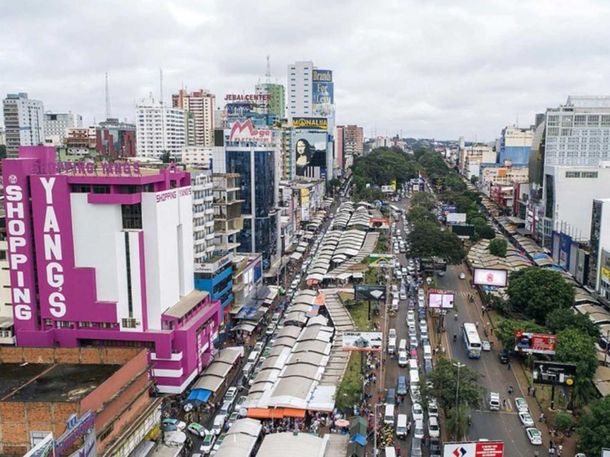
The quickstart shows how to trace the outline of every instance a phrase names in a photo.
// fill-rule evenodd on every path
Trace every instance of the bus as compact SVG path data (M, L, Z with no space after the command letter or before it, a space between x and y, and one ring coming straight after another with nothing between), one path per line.
M466 350L469 358L480 358L481 354L481 340L478 333L476 325L473 323L463 323L463 338Z

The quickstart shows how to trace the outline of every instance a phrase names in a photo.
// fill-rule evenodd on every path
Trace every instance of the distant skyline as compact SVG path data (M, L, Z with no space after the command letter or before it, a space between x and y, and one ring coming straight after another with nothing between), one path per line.
M270 54L272 81L286 84L286 65L299 60L312 60L318 67L333 69L337 123L363 125L366 136L398 134L414 137L492 141L507 124L531 125L536 113L565 102L569 95L610 95L608 44L610 40L610 2L589 0L399 0L379 2L356 0L289 2L278 0L206 2L141 0L128 2L113 0L98 2L24 0L4 3L0 21L0 94L27 92L30 97L44 101L45 110L81 113L85 124L105 119L104 76L108 71L112 116L134 121L136 102L152 93L159 97L159 68L163 69L165 103L179 88L212 90L220 107L226 93L253 93L255 83L265 80L266 56Z

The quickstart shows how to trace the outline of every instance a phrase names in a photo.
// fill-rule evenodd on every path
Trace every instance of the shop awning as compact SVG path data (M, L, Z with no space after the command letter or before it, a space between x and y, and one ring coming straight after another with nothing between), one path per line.
M301 409L291 408L248 408L247 417L259 419L267 419L271 418L276 419L280 419L285 417L304 418L305 416L305 410Z
M198 401L204 403L208 401L212 393L210 390L204 389L192 389L187 398L187 400L192 401Z
M297 252L290 254L290 259L298 261L299 260L304 256L301 253Z
M351 441L358 444L362 446L366 446L367 442L367 441L366 437L360 434L355 434L357 435L352 436Z
M305 410L301 409L291 408L285 408L284 411L284 417L304 418L305 416Z

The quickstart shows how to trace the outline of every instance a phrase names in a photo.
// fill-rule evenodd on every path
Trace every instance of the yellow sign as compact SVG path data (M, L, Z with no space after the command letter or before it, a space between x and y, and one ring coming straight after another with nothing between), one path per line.
M607 282L610 282L610 268L603 266L601 269L601 274L602 278L606 279Z
M308 188L301 188L300 191L301 205L305 205L309 204L310 198L310 192Z
M392 187L394 192L396 192L397 187L397 183L396 179L392 179L394 180L391 180L390 184Z
M327 118L319 117L294 117L292 121L293 127L296 129L312 129L327 130L328 126L328 122Z

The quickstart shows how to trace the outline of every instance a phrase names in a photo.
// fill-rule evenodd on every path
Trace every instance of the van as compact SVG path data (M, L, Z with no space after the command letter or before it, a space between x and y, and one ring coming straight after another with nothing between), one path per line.
M499 393L494 392L490 392L488 396L488 401L489 409L492 411L499 411L500 409L500 397Z
M412 390L415 386L415 388L419 388L420 379L419 378L419 372L415 370L410 370L409 377L409 381L410 387Z
M409 367L410 371L418 371L418 362L416 358L411 358L409 361Z
M249 362L245 364L242 370L242 372L244 379L248 379L249 378L254 366L254 364L250 362Z
M384 419L384 424L386 424L394 426L394 421L395 405L393 404L386 404L385 406Z
M406 350L399 350L398 355L398 363L399 367L406 367L408 363L408 355Z
M405 351L406 353L407 347L407 343L406 339L402 338L404 339L400 339L398 350L401 351Z
M260 353L257 351L253 351L255 350L251 351L248 357L247 362L254 363L258 360Z
M407 433L407 415L405 414L398 414L397 418L396 433L397 437L400 439L406 439Z
M432 359L432 353L431 346L429 345L424 345L423 348L423 358L426 359Z
M395 457L397 456L395 448L391 446L389 446L384 448L384 455L387 457Z

